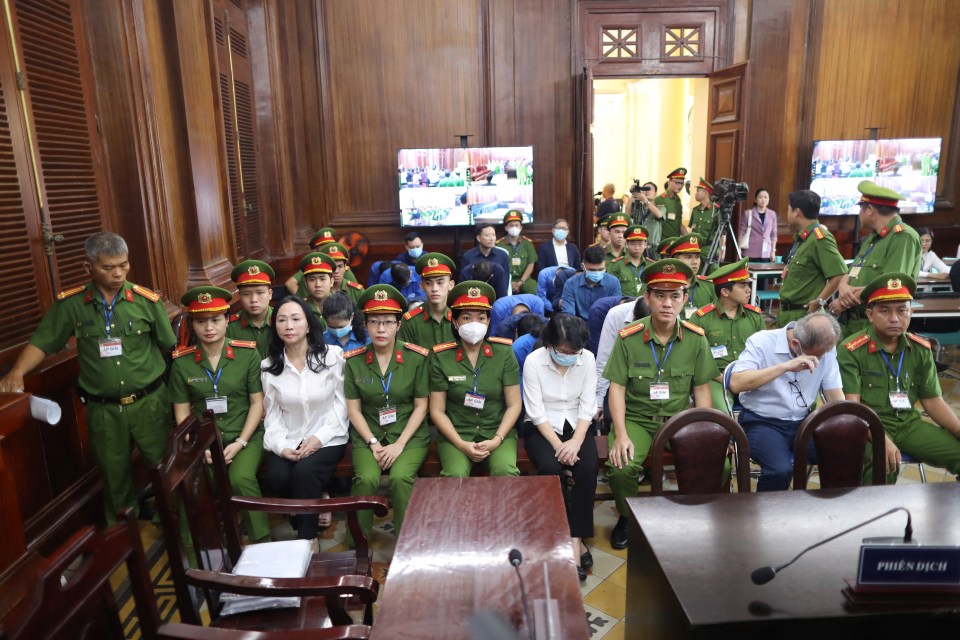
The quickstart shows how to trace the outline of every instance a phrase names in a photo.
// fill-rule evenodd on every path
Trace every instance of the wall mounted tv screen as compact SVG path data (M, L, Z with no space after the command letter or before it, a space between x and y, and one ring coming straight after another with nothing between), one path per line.
M450 226L471 226L479 222L500 223L508 210L517 208L522 212L525 224L533 221L533 159L532 146L511 147L425 149L401 149L398 153L398 176L401 225L405 227Z
M823 140L814 142L811 165L811 189L822 197L821 215L856 215L859 211L857 204L860 196L856 185L863 180L871 180L902 195L899 206L902 213L928 213L934 210L942 138L910 138L904 139L860 140Z

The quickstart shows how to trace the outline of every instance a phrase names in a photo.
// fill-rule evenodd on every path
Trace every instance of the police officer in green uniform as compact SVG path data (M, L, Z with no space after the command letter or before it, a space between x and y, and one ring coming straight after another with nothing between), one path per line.
M312 236L309 243L312 252L319 251L325 246L336 241L336 232L334 228L330 227L323 227ZM304 275L302 271L298 271L286 281L285 286L289 292L306 300L308 296L304 280ZM355 276L347 266L344 276L348 281L356 281Z
M718 205L710 200L714 190L713 185L701 177L695 191L695 198L699 204L691 210L690 231L695 232L703 239L704 244L701 250L701 259L706 260L708 249L712 244L715 233L719 232L718 225Z
M212 411L223 442L223 453L232 490L235 495L260 497L261 492L257 474L263 452L263 430L261 424L264 413L260 368L261 358L254 341L227 339L230 292L217 287L202 286L192 288L183 294L181 301L189 315L196 344L174 351L170 377L170 392L175 420L179 423L188 418L191 412L198 417L206 410ZM242 514L248 537L253 542L270 540L270 529L267 513L245 510Z
M667 190L654 200L654 206L665 207L665 213L661 221L662 225L662 237L677 237L685 233L682 223L682 217L683 209L679 194L685 183L687 172L685 168L680 167L672 171L667 177Z
M434 345L454 341L451 321L452 315L447 305L447 298L454 285L455 264L449 257L440 253L426 253L417 260L415 268L421 279L420 285L427 297L427 302L419 307L404 314L398 337L401 341L418 345L430 349Z
M624 236L626 247L626 251L624 255L611 261L608 267L608 272L617 277L620 282L622 295L636 297L643 293L641 276L647 263L643 257L647 247L648 237L647 230L638 224L628 227Z
M793 245L785 258L779 301L780 309L777 318L778 327L783 327L805 315L825 308L847 270L846 264L837 247L836 240L827 228L818 222L821 200L819 195L809 190L800 190L789 193L786 220L795 234Z
M322 252L316 252L305 255L301 260L299 269L304 275L304 283L308 294L304 299L311 310L321 324L322 328L326 330L327 326L322 314L323 301L330 295L334 285L334 273L337 267L335 260L327 254Z
M267 263L257 260L247 260L238 264L231 273L231 277L238 287L241 306L241 311L230 316L227 332L227 338L256 342L260 358L266 358L272 331L272 309L269 304L272 297L272 280L275 276L275 272Z
M704 275L699 275L701 264L701 255L702 239L699 235L690 233L678 238L668 248L669 255L674 258L685 262L696 275L692 280L688 295L687 304L683 310L684 318L689 319L697 309L716 301L714 288Z
M611 216L607 215L597 219L596 225L596 232L595 241L590 246L598 245L606 249L610 243L610 236L609 223Z
M497 241L496 245L506 250L510 257L510 271L512 294L522 293L536 294L536 278L531 278L537 261L537 252L532 242L526 236L521 236L522 228L522 213L516 209L510 209L503 218L506 236Z
M351 273L348 266L349 258L349 253L345 247L339 243L327 243L318 250L325 253L335 260L336 268L333 275L333 291L341 291L347 294L350 298L354 305L358 304L359 298L364 289L364 287L355 281L348 278L346 274Z
M668 237L660 240L656 248L657 254L662 258L669 258L669 249L672 244L679 238L677 237Z
M631 222L630 217L622 213L616 213L607 217L607 224L610 236L610 244L606 247L604 256L606 269L609 271L613 261L626 255L625 246L625 233Z
M417 473L427 455L430 436L425 420L428 409L429 389L428 349L415 344L398 341L397 335L402 316L407 306L404 296L392 286L379 284L365 290L359 301L371 343L345 354L344 390L351 426L352 457L354 468L354 478L351 496L376 495L382 473L389 472L389 492L394 511L394 534L399 534ZM357 514L361 527L368 533L372 526L372 512Z
M490 310L495 299L495 292L487 283L469 280L455 286L449 294L448 305L451 309L455 341L434 345L430 368L430 417L439 432L438 449L443 477L468 477L474 463L488 461L491 476L519 475L516 464L517 440L515 425L521 411L519 366L511 346L512 340L488 336L490 328Z
M90 447L103 478L107 522L114 523L117 509L138 504L131 485L130 460L132 445L136 444L148 465L158 464L163 455L171 425L170 400L163 376L165 369L163 353L174 346L176 338L159 296L147 288L126 281L129 266L127 245L120 236L106 231L90 236L85 243L85 269L90 273L91 282L61 292L8 373L0 382L0 392L23 392L23 377L41 363L45 356L62 350L71 336L76 338L79 370L79 394L84 406Z
M749 303L753 281L746 267L749 258L744 258L739 261L717 269L707 279L713 283L717 301L701 308L690 318L690 322L700 327L704 330L713 357L721 374L729 364L738 358L744 349L746 341L751 335L765 328L761 310ZM710 382L713 408L727 413L727 405L724 399L722 378L718 378Z
M904 223L900 217L898 205L900 197L896 192L865 180L858 183L858 189L862 195L859 204L861 226L870 232L864 239L849 271L840 281L837 299L830 304L829 310L840 317L844 338L865 329L868 323L865 307L861 302L861 294L864 286L884 273L903 272L916 279L920 269L921 259L920 239L915 230Z
M688 282L695 275L686 263L672 258L655 262L646 268L642 277L647 287L643 297L652 313L620 330L602 376L610 381L608 398L613 426L609 438L608 475L620 517L611 535L611 546L619 550L627 546L628 509L626 499L637 494L639 475L655 434L667 419L689 407L691 393L696 407L711 407L710 381L716 379L719 373L702 328L677 318L686 302Z
M867 328L849 337L837 351L843 389L847 400L863 403L875 411L883 422L886 438L888 484L895 483L901 451L917 460L945 469L954 474L960 473L960 420L943 398L930 343L924 338L907 332L912 312L911 305L916 286L912 277L904 272L883 274L866 285L861 294L866 307ZM933 422L925 421L916 407L917 401ZM864 481L868 482L871 476L871 464L864 469ZM868 459L873 454L868 447Z

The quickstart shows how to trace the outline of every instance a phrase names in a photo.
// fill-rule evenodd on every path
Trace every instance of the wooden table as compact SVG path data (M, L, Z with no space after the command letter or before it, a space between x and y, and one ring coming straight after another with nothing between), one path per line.
M561 628L555 637L574 640L589 637L559 481L554 477L418 478L416 482L375 619L371 638L384 640L421 639L470 639L467 622L476 611L491 610L503 616L522 638L527 638L518 577L508 560L508 551L514 547L524 554L520 571L526 587L528 604L533 615L534 600L545 598L542 564L548 565L552 598L558 600Z
M844 608L843 578L856 576L859 546L865 536L903 536L906 514L893 514L810 552L767 584L753 585L750 575L756 568L781 565L810 545L899 505L908 508L913 516L914 538L922 544L960 545L960 484L939 483L861 488L846 490L791 491L707 496L648 497L629 500L632 517L628 563L626 638L804 638L877 638L956 637L960 626L960 609L935 613L908 609L853 613Z

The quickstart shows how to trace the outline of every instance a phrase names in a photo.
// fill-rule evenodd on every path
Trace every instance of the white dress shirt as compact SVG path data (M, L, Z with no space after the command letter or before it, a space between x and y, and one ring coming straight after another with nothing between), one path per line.
M565 420L575 429L579 419L591 421L596 412L595 391L597 380L596 368L593 354L583 348L575 364L561 374L545 346L533 351L525 360L523 370L523 397L527 420L538 426L548 421L555 432L562 435Z
M943 262L936 253L932 251L928 251L922 255L922 260L919 277L925 277L933 273L949 273L951 268Z
M565 267L570 266L567 253L566 242L559 245L555 242L551 241L551 244L555 253L558 267L559 266Z
M596 363L596 370L598 378L596 393L596 405L601 408L609 387L609 381L602 375L616 339L618 332L626 326L634 322L633 311L636 304L635 300L615 306L609 310L603 325L597 350Z
M265 371L261 371L265 410L264 424L265 430L263 445L266 450L278 455L285 449L296 450L301 442L311 436L318 438L322 447L346 444L348 440L348 423L344 392L344 360L342 348L328 344L324 361L325 366L317 373L305 366L302 372L293 367L283 352L284 368L278 376ZM262 364L269 367L269 358Z

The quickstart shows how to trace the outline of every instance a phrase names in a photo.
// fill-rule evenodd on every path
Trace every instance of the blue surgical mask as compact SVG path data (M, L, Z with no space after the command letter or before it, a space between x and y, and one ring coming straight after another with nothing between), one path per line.
M563 354L559 353L554 349L552 348L548 350L553 361L559 366L569 367L575 365L580 354Z
M352 329L352 325L348 325L338 328L328 327L328 330L335 336L339 339L345 337L349 335Z
M420 257L423 253L423 247L412 248L407 251L408 255L412 258L416 259Z
M605 274L605 271L586 271L585 274L586 278L592 282L597 283L601 282Z
M553 229L553 237L558 241L563 241L567 238L568 230L564 229Z

